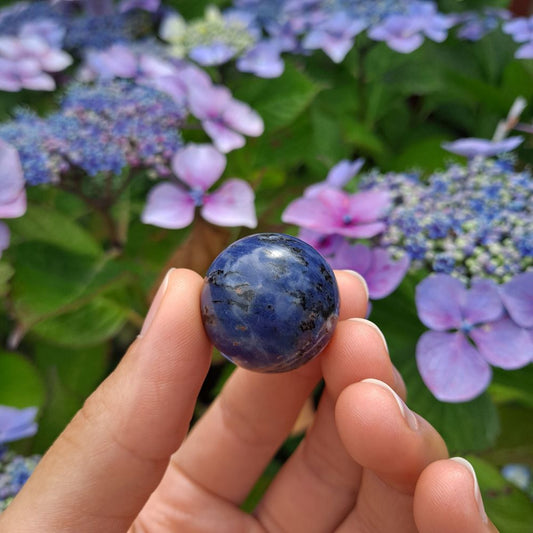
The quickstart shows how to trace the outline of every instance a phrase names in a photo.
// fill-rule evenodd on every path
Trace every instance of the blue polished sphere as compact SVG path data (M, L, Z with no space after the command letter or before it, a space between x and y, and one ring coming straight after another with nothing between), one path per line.
M263 233L249 236L234 242L215 259L206 274L201 296L201 312L206 332L213 343L225 357L240 366L252 370L271 373L289 371L305 363L320 353L332 336L339 315L339 293L334 274L327 262L316 250L302 240L288 235L273 233Z

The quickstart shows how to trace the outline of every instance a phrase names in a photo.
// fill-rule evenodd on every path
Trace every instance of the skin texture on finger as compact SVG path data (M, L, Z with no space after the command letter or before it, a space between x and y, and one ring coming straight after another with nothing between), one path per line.
M174 456L161 484L141 514L153 516L157 513L172 513L174 508L182 506L182 495L174 490L180 476L186 476L208 491L236 504L244 500L273 455L287 436L302 406L320 378L320 357L294 371L281 374L260 374L237 368L229 379L221 393L193 429L181 448ZM340 319L366 312L366 290L357 277L345 272L338 272L337 276L341 298Z
M187 432L197 395L208 369L211 347L202 326L198 304L202 278L189 270L175 270L169 274L168 284L157 309L152 315L153 320L142 338L137 339L117 368L93 394L41 461L34 474L8 509L0 518L0 531L23 533L48 531L63 532L125 531L159 482L172 452L177 448Z
M394 531L401 533L415 531L412 506L412 498L418 478L427 465L448 455L445 443L437 432L427 421L411 412L399 397L383 384L374 381L352 384L341 393L337 401L335 415L340 438L351 457L365 468L355 508L338 531Z
M405 386L402 380L395 375L396 372L392 364L384 341L381 332L375 331L377 327L367 320L357 318L353 320L347 320L338 324L336 333L320 358L323 375L328 389L335 399L349 385L370 377L376 378L389 384L400 396L405 397Z
M295 452L285 464L268 489L254 514L268 531L284 531L308 533L334 531L353 507L355 501L361 474L361 468L347 453L337 433L334 416L334 400L326 391L322 397L313 424Z
M437 461L429 465L422 473L416 486L414 501L414 517L420 533L454 533L458 531L463 531L471 533L497 533L496 527L488 520L479 495L479 490L472 474L467 467L450 459Z

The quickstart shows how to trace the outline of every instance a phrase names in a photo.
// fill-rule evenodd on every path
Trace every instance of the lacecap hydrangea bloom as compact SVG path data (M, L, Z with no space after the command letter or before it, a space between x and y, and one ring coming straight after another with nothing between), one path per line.
M385 296L394 290L409 269L429 275L416 288L416 305L420 319L429 329L417 342L416 357L421 376L434 395L443 401L456 402L471 400L483 392L492 380L491 365L511 370L522 367L533 361L533 198L533 179L529 171L514 171L509 155L496 160L486 157L519 145L520 137L494 142L475 139L451 144L451 148L468 157L467 164L454 163L424 179L417 173L381 173L375 170L359 176L359 192L348 193L340 189L346 182L342 181L335 185L327 180L306 190L303 196L290 204L283 215L283 221L301 226L301 236L318 249L337 268L350 268L362 273L371 288L370 296L376 298ZM374 225L375 232L364 234L360 216ZM361 210L357 202L358 195L368 195ZM365 218L372 212L371 221Z

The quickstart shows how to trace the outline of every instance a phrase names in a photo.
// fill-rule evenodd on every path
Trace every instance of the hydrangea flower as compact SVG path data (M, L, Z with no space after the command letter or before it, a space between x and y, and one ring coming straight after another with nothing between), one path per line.
M390 206L390 197L386 191L366 191L350 194L332 187L326 187L295 200L288 205L282 216L282 222L293 224L325 234L337 234L354 238L367 238L374 237L386 229L385 223L381 220Z
M469 290L457 279L445 274L436 274L425 279L416 287L416 304L419 318L431 331L425 332L418 341L416 351L417 364L423 380L434 395L442 401L461 402L473 399L486 389L491 379L491 365L509 369L521 368L533 360L533 340L528 331L520 327L504 314L504 308L496 284L488 279L474 279Z
M200 120L203 128L213 141L218 150L225 153L244 146L245 140L243 135L258 136L264 132L264 125L260 116L245 103L233 99L231 93L227 88L219 86L206 86L199 89L189 91L188 98L189 109L194 116Z
M235 178L227 179L214 193L207 190L221 177L226 165L226 157L210 145L201 145L189 144L175 154L172 160L172 168L180 182L166 182L158 184L150 191L146 205L141 218L144 223L172 229L183 228L192 223L195 215L196 208L200 208L201 216L207 221L220 226L245 226L253 228L257 225L254 203L254 194L250 185L243 180Z
M277 40L262 40L243 54L237 61L237 67L239 71L252 73L259 77L266 78L275 78L281 75L284 70L284 63L281 57L282 48L279 44Z
M12 500L21 489L34 470L40 460L40 456L36 455L29 457L24 457L7 450L0 448L0 513L5 510Z
M25 186L22 168L17 150L12 146L0 139L0 219L5 218L15 218L23 215L26 210L26 197ZM0 257L9 244L10 236L9 229L4 223L0 222ZM1 442L1 431L0 433L0 444Z
M533 17L518 17L503 24L502 30L511 36L514 41L518 43L524 43L515 51L515 57L521 59L528 59L533 58Z
M37 432L37 425L34 420L37 413L37 408L33 407L29 407L24 409L19 409L12 407L0 405L0 445L32 436Z
M349 50L353 47L355 36L365 29L367 24L364 20L356 19L352 19L346 11L339 11L315 26L307 33L303 40L302 45L305 49L322 49L334 62L339 63L344 59Z
M523 141L523 137L519 136L515 136L498 141L476 138L467 138L461 139L451 142L442 143L442 147L449 152L469 158L480 156L483 157L492 157L502 153L511 151L518 147Z
M16 37L6 36L0 37L0 90L15 92L24 89L51 91L56 88L55 81L49 73L59 72L69 66L72 62L72 57L62 50L51 47L43 37L35 36Z
M498 9L487 7L480 11L469 11L455 15L455 22L459 25L457 35L459 38L471 41L477 41L481 39L500 25L502 21L508 21L511 17L511 13L505 9Z
M453 18L439 13L433 2L414 2L410 3L405 14L393 14L385 18L382 22L375 25L368 31L368 36L374 40L385 41L390 48L401 53L409 53L420 47L426 37L436 42L443 42L447 36L447 30L454 24Z

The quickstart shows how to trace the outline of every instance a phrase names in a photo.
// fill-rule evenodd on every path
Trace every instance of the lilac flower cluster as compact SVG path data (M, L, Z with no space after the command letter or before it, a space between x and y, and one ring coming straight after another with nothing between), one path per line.
M413 261L413 268L427 267L430 271L451 274L465 281L478 277L488 277L500 284L533 266L533 178L529 172L514 172L505 161L480 158L472 160L468 165L453 164L443 171L435 172L425 184L416 175L391 173L385 175L374 172L362 178L361 189L384 189L393 195L394 208L390 212L387 219L387 230L380 236L380 244L399 256L407 252Z
M184 118L184 110L165 94L149 87L140 86L124 81L117 80L111 82L88 85L74 85L67 92L62 100L60 110L43 119L29 113L20 114L13 121L0 125L0 138L14 146L19 152L26 182L31 185L59 181L64 173L77 168L92 176L105 172L120 174L125 166L136 167L140 166L154 168L160 174L168 174L168 163L172 155L182 144L179 128Z
M21 489L37 465L40 459L40 455L34 455L29 457L25 457L14 453L4 448L0 448L0 513L5 510L12 500Z
M147 52L138 46L115 45L106 50L89 52L81 74L84 79L109 79L114 77L135 79L136 83L153 87L168 94L180 105L200 121L203 128L213 141L218 150L226 153L245 145L244 135L259 136L264 132L264 125L260 116L247 105L233 98L231 92L225 87L213 84L206 73L191 63L183 61L173 61L160 57L152 52L150 44Z
M419 47L426 38L439 42L445 40L449 30L456 22L456 17L440 13L432 0L383 0L372 2L361 0L281 0L266 2L255 0L235 0L233 6L222 14L212 10L207 12L205 18L187 24L178 14L169 14L163 25L162 38L170 42L175 52L181 57L186 55L203 65L218 65L238 56L237 67L241 71L250 72L262 77L278 77L283 71L284 65L280 55L284 52L300 54L321 48L334 62L341 62L354 44L355 37L365 30L370 38L379 41L385 41L392 49L406 54Z

